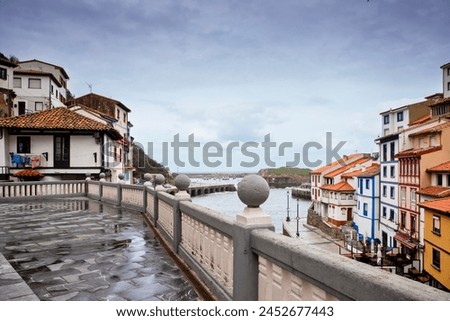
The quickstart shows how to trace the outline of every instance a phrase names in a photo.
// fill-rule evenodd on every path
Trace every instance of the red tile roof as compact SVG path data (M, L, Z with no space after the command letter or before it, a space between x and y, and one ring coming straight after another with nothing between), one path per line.
M38 112L14 117L0 118L0 127L9 128L34 129L63 130L86 131L91 131L106 132L114 139L118 139L122 138L119 132L109 126L83 116L64 107L60 107Z
M359 173L357 173L354 175L352 176L359 177L370 177L378 175L380 172L380 165L378 164L373 164L373 165L367 168L366 169L365 171L359 170ZM348 175L346 174L341 175L344 177L344 175Z
M412 133L408 136L418 136L422 135L431 134L435 133L440 132L444 129L450 127L450 121L449 121L445 119L445 122L443 123L430 128L425 129L414 133Z
M438 106L436 105L444 104L450 102L450 97L445 97L447 98L443 98L437 99L432 105L431 103L430 107Z
M430 119L432 117L428 114L426 115L425 115L410 123L409 126L416 125L424 122Z
M420 149L409 149L396 154L395 157L399 158L406 157L412 157L419 156L436 151L442 149L442 146L431 146L433 147L429 147Z
M337 161L335 161L322 167L316 169L310 172L310 174L320 174L329 169L343 162L346 164L348 164L348 162L353 160L353 159L361 156L363 154L350 154L352 155L347 155L347 156Z
M450 161L447 161L447 162L440 164L431 168L427 169L428 172L449 172L450 170Z
M440 198L450 196L450 187L436 186L430 186L420 189L418 192L418 194L429 196L438 197Z
M333 191L338 191L342 192L347 191L352 192L356 190L350 185L350 184L345 181L342 181L338 183L333 185L322 185L321 188L322 189Z
M348 170L349 170L353 167L358 164L361 164L371 159L371 157L364 157L359 159L358 159L355 161L348 163L347 164L347 165L341 167L329 173L324 176L326 178L332 178L341 174Z
M443 198L445 199L432 200L424 202L419 203L419 206L428 209L448 214L450 214L450 198Z

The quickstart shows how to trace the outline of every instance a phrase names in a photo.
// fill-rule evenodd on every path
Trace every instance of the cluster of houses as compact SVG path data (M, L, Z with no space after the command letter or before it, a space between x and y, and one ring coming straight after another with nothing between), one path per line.
M115 182L122 180L131 183L133 174L130 130L132 126L127 115L132 111L120 101L92 93L76 98L72 97L68 88L69 76L62 67L38 60L19 61L7 58L0 53L0 180L34 179L51 180L84 179L88 175L95 177L104 172L108 181Z
M389 251L397 251L408 259L419 262L417 269L430 280L429 284L450 291L450 63L442 66L443 93L434 94L417 103L390 109L381 113L381 135L375 141L379 147L379 152L370 154L359 153L345 156L341 159L311 172L311 197L315 213L319 214L324 222L333 227L351 226L362 241L366 243L377 243Z

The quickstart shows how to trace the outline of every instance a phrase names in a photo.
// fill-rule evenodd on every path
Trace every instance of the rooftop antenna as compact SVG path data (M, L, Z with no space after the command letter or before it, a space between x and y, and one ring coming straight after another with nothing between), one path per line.
M90 93L92 93L92 89L93 85L86 82L86 83L90 89Z

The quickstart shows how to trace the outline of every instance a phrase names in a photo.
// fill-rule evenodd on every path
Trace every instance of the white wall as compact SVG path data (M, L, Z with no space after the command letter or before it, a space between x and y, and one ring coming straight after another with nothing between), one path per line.
M70 148L71 152L70 155L70 166L73 167L99 166L101 166L101 151L100 146L102 145L96 143L93 136L71 136L70 143ZM94 158L94 153L97 153L97 163L95 163Z

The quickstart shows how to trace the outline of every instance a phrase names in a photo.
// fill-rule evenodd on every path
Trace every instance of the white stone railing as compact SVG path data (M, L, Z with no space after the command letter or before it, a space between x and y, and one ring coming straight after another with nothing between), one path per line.
M261 196L259 181L249 180L238 189L238 196L248 206L234 218L192 203L187 197L185 181L179 184L175 181L179 191L174 195L164 192L162 187L158 185L154 188L88 181L39 182L19 183L0 183L0 202L13 201L17 199L82 195L123 206L131 207L148 216L148 222L161 240L170 248L175 258L185 266L185 270L195 274L197 282L203 284L214 297L223 300L274 300L278 301L293 300L421 300L450 300L450 294L412 280L374 268L335 253L329 253L314 247L300 246L297 240L275 233L269 217L258 208L269 194Z
M162 192L158 197L158 219L157 221L159 226L163 227L166 233L173 239L174 233L174 222L173 211L174 213L173 206L174 198L172 195Z
M36 198L60 196L66 196L85 195L85 181L59 181L57 182L9 182L0 184L0 199L15 198L13 199L22 198Z
M184 202L180 204L181 222L181 227L182 231L180 247L184 255L188 255L200 265L220 286L224 290L231 296L233 292L233 241L232 237L233 219L220 213L189 202Z
M145 196L144 191L145 191L143 186L121 184L121 205L123 206L127 206L132 208L136 208L143 209L145 205L145 199L144 201Z

